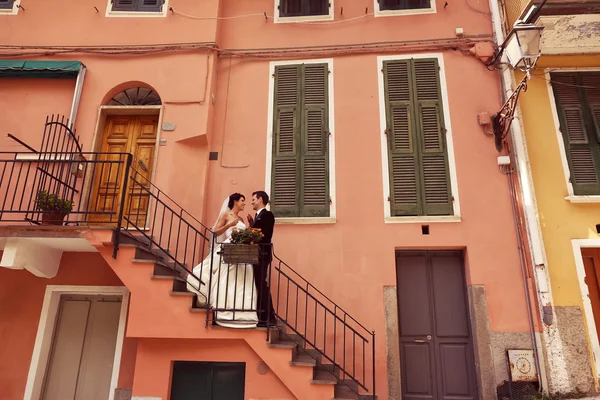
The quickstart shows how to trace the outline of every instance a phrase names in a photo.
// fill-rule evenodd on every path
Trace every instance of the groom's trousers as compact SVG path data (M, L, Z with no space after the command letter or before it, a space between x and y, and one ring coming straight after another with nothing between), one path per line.
M257 306L259 323L261 322L265 323L274 320L275 316L269 285L267 279L270 262L266 260L260 260L262 261L258 264L253 265L255 285L257 290Z

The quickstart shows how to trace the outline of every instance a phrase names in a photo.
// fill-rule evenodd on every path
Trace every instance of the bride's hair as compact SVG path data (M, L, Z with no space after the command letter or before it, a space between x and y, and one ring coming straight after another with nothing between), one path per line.
M234 193L229 196L228 208L231 210L232 210L235 202L241 200L239 199L244 199L245 201L245 196L239 193Z

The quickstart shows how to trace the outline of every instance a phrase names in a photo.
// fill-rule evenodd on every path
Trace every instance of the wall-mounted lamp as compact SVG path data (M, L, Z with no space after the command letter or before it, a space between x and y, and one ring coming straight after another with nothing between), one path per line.
M500 51L504 50L511 65L514 69L518 69L524 72L527 72L534 67L541 54L541 46L542 44L541 37L544 27L528 24L517 23L509 33L501 47Z
M513 69L517 69L527 73L506 101L498 112L492 116L492 127L497 151L501 152L504 147L504 141L509 131L514 115L520 93L527 90L527 80L530 79L530 71L535 65L541 54L541 37L544 27L517 21L498 50L492 61L485 66L489 66L495 65L502 57L504 53L507 57L509 62Z

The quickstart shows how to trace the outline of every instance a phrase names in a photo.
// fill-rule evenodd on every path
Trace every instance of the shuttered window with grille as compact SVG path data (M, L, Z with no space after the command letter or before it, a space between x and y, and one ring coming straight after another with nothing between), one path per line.
M277 66L275 70L274 119L272 182L272 210L277 217L330 217L329 174L329 157L328 153L329 133L328 81L329 73L327 64L304 64Z
M386 60L383 65L386 111L386 130L390 183L391 216L453 215L453 201L451 192L442 101L440 91L439 67L437 59Z
M329 14L330 4L330 0L279 0L279 17L286 17L311 16L327 15Z
M600 195L600 77L600 72L593 73L552 73L551 78L554 96L556 102L559 120L570 171L570 179L575 195Z
M425 9L431 7L431 0L378 0L379 4L380 11L397 10Z
M145 12L162 12L162 8L165 0L112 0L112 11Z
M9 10L13 9L14 1L15 0L0 0L0 9Z

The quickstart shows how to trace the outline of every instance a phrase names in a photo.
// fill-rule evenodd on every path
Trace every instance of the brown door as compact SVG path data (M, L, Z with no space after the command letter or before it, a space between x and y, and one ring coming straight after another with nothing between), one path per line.
M131 153L133 157L132 166L135 170L134 176L137 183L133 183L131 178L128 182L128 189L125 199L124 215L139 227L144 227L148 211L149 197L144 187L148 188L153 168L155 147L157 134L158 116L109 116L106 120L100 153L114 153L112 154L102 154L98 159L102 161L114 161L125 160L125 157L116 153ZM94 190L92 192L90 221L99 223L116 222L120 205L125 168L123 164L98 163L95 168Z
M600 275L600 249L590 248L588 249L582 249L582 254L584 262L585 272L585 282L588 287L589 296L591 303L597 333L600 339L600 283L599 279Z
M45 376L41 400L106 400L109 396L121 305L121 298L111 297L72 297L62 296L49 361Z
M468 312L462 252L398 252L396 256L401 364L401 383L403 400L433 400L454 399L476 400L477 396L473 350Z

